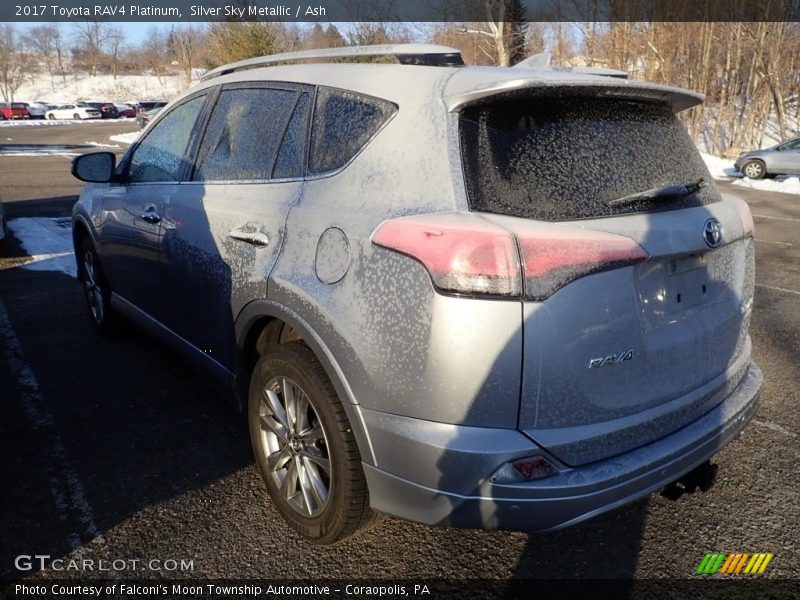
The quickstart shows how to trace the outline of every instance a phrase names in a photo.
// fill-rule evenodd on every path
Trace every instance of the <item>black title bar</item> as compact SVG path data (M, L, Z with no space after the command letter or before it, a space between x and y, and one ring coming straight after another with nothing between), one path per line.
M460 22L497 21L518 18L518 11L505 11L503 5L510 4L511 0L314 0L308 2L255 0L162 0L125 1L107 0L4 0L0 5L0 22L78 22L82 20L98 20L115 22L196 22L254 21L269 22ZM524 9L524 20L544 22L648 22L747 21L800 22L800 0L519 0Z

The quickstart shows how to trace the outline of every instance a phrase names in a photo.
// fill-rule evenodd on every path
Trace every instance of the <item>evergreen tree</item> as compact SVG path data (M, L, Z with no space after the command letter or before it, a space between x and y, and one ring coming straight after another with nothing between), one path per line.
M521 0L505 0L505 16L507 35L507 44L510 65L514 65L527 57L526 44L529 25L528 27L526 12Z

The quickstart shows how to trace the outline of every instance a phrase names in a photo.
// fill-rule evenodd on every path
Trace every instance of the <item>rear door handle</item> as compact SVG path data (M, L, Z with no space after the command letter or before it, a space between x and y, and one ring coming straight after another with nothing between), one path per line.
M229 237L241 241L245 242L258 247L265 247L269 245L270 241L267 235L258 231L247 231L239 229L229 231Z

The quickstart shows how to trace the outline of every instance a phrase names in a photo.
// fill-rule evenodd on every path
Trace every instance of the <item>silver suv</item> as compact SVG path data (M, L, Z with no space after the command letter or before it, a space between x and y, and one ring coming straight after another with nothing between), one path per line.
M755 411L763 376L752 360L748 332L754 288L753 222L745 203L720 194L675 113L698 104L703 97L679 89L557 69L465 67L455 49L413 45L305 52L254 59L219 68L162 111L119 163L105 152L76 157L72 172L88 184L74 210L74 246L92 318L102 333L113 333L120 316L135 321L186 353L247 415L257 464L276 507L294 529L313 542L332 543L354 533L381 512L429 524L544 531L570 525L635 500L682 478L711 472L708 459L738 435ZM312 64L308 60L390 54L401 64Z

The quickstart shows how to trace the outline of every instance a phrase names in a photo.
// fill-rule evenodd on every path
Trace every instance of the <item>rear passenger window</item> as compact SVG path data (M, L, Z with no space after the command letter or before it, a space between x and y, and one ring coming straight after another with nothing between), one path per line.
M215 107L200 148L199 159L193 178L197 181L230 180L265 180L271 177L281 143L299 97L297 92L288 90L257 88L223 90Z
M311 153L309 171L316 174L330 172L342 167L360 151L380 128L398 110L395 105L386 101L334 89L320 87L317 97L313 124Z

